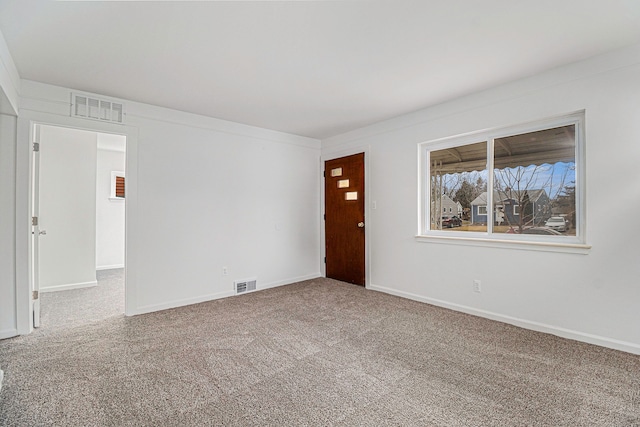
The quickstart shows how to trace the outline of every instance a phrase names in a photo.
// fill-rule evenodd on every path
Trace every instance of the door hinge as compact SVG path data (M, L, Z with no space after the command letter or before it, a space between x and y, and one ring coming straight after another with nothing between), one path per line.
M37 226L38 224L38 218L39 217L35 216L33 217L32 218L32 226Z
M325 215L324 213L323 218L326 222L326 214Z
M33 151L35 152L39 152L40 148L40 143L36 142L34 142L33 145Z
M324 258L324 262L326 265L326 255Z
M32 292L32 298L33 300L37 300L39 297L39 291L35 290L33 291Z
M323 177L326 177L326 171L323 171Z

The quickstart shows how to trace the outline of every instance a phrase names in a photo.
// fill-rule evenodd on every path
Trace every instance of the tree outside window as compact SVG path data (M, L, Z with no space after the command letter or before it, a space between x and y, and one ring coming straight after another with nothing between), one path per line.
M555 238L562 236L576 236L578 227L576 191L577 173L576 155L577 147L577 131L582 119L576 115L567 119L565 123L521 132L487 132L486 139L464 144L455 144L455 140L439 145L439 149L425 150L428 168L429 212L428 230L447 230L447 233L478 232L493 234L546 234ZM462 206L462 226L454 229L442 227L442 217L433 212L442 212L449 200ZM549 231L546 222L552 215L566 218L567 229L560 232Z

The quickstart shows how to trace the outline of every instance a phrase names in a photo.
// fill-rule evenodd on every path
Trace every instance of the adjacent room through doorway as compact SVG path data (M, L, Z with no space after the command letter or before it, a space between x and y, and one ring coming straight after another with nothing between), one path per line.
M33 267L34 289L40 294L34 305L34 326L48 327L74 322L93 321L124 313L125 223L125 174L126 136L40 124L36 124L34 131L38 149L34 151L33 174L33 213L34 219L33 242Z

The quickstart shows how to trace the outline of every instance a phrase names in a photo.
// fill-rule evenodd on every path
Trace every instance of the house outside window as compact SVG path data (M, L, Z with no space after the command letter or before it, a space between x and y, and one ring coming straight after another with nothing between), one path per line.
M423 187L421 192L423 217L419 236L455 235L465 237L512 239L522 241L544 240L583 243L584 179L580 173L583 169L583 130L584 112L544 121L422 143L420 149ZM469 212L460 228L443 229L428 211L432 209L441 210L445 199L460 204L459 212ZM565 232L557 233L544 225L551 216L564 216L570 225Z

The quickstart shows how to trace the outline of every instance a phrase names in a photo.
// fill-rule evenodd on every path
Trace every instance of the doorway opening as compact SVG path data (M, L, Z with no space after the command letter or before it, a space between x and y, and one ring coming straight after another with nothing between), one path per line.
M125 313L125 266L126 136L44 124L34 124L34 134L33 185L32 273L34 294L33 315L34 327L54 327L81 324Z

